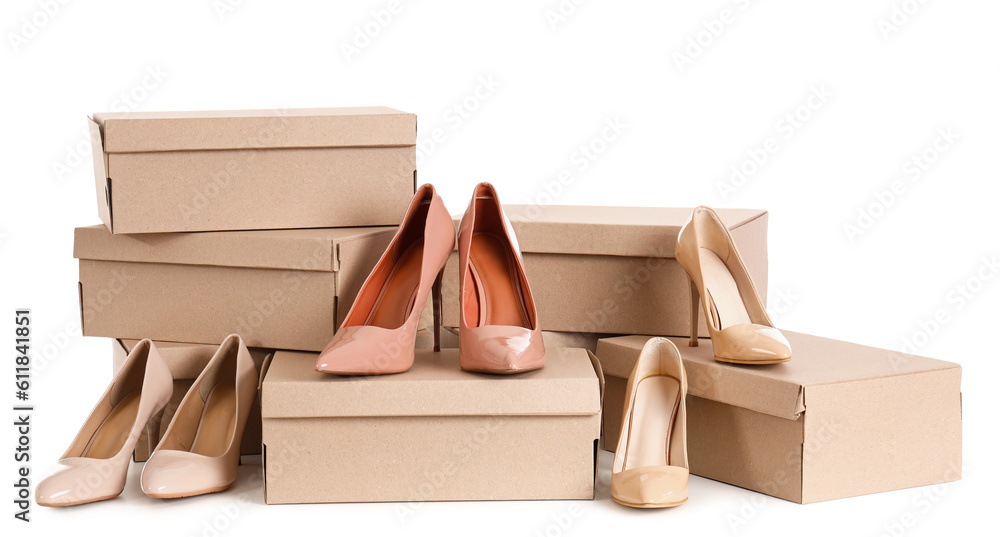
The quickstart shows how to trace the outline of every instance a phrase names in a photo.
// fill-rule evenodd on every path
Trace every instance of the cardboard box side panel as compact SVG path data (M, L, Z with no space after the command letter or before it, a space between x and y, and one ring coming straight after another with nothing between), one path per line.
M608 255L631 257L674 257L677 235L683 225L690 219L692 208L669 207L629 207L546 205L508 205L504 208L518 237L522 252L563 254ZM751 224L765 212L754 209L727 209L718 209L722 221L731 229Z
M559 347L580 348L585 349L592 353L596 353L596 351L599 339L608 335L606 334L596 334L582 333L546 331L542 331L543 342L546 347Z
M590 499L595 495L593 456L597 415L574 417L423 417L264 419L262 440L266 446L266 501L270 504L295 503L465 500Z
M322 148L161 152L109 154L109 171L114 179L113 201L116 233L155 233L162 232L397 225L412 196L412 173L415 168L415 147L394 147L390 148Z
M789 420L689 395L687 399L689 462L693 474L731 484L795 502L802 502L802 466L803 420Z
M609 376L625 379L630 376L642 348L652 336L634 335L627 336L612 336L598 340L596 353L602 363L605 373Z
M333 335L334 313L330 305L335 292L335 277L333 273L115 262L79 260L84 335L211 344L218 344L230 333L240 333L248 346L320 351Z
M336 280L338 302L337 307L337 316L335 330L343 322L351 308L356 297L368 276L383 254L397 231L393 229L382 233L357 240L342 243L338 246L337 257L338 270Z
M524 258L526 271L539 312L540 324L545 331L686 336L690 333L689 299L686 273L674 259L561 254L543 254L525 253ZM458 326L458 312L457 255L453 253L446 268L447 273L457 275L445 279L445 295L444 318L447 326ZM699 320L703 333L707 333L702 315Z
M88 117L89 130L91 138L96 189L98 215L109 231L113 232L112 221L112 215L110 205L110 184L106 167L105 155L103 147L103 141L99 125Z
M597 438L594 444L594 475L595 495L596 491L599 457L598 451L600 447L600 443L603 438L603 421L601 418L603 412L605 400L607 379L604 374L600 362L592 351L588 350L588 355L594 368L595 373L598 378L600 393L600 411L598 414L598 419L594 421L597 428L595 433Z
M961 440L962 436L960 383L961 369L955 368L844 383L806 387L806 399L803 490L803 503L807 503L957 480L961 477Z
M766 306L768 297L768 250L767 243L768 213L765 212L756 218L732 229L730 233L759 294Z

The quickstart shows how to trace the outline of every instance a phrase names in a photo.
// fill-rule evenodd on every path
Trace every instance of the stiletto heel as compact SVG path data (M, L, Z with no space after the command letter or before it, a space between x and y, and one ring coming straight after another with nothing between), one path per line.
M440 349L441 273L448 258L454 250L456 233L452 218L432 185L426 183L417 190L392 241L364 283L342 324L316 361L315 371L341 375L370 375L399 373L409 370L413 366L415 341L421 315L429 295L433 296L435 319L435 351Z
M788 361L791 357L790 345L781 332L775 328L768 315L728 230L717 213L708 207L701 206L694 209L691 220L684 225L678 236L675 254L677 261L688 274L691 284L692 310L692 336L688 346L697 346L697 313L699 302L704 312L708 331L712 341L714 357L717 361L741 364L773 364Z
M690 287L690 304L691 312L690 316L691 330L691 336L687 346L691 347L698 347L698 323L699 301L699 294L697 286L694 281L689 275L688 279Z
M147 441L149 446L149 452L152 453L155 449L160 439L161 426L164 413L165 413L165 407L151 417L147 423L145 428Z
M433 348L434 352L440 352L440 346L443 312L443 308L442 285L444 270L442 269L432 286L433 327L434 344Z

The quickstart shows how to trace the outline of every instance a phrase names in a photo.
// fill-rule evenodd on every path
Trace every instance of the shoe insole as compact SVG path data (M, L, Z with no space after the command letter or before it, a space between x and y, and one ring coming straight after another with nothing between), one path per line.
M723 261L711 250L700 247L699 252L703 282L708 296L703 298L710 306L710 314L714 325L720 330L733 325L752 323L743 301L737 285L730 271Z
M676 378L665 376L652 376L640 381L636 387L623 468L627 469L669 464L668 446L679 403L680 384Z
M478 326L491 325L518 326L532 328L527 314L521 289L521 280L509 245L499 237L491 233L477 233L472 238L470 248L470 262L478 308L474 308L467 312L467 320L479 318Z
M107 459L119 453L131 433L138 412L140 397L140 390L134 390L126 395L111 411L94 434L81 456L98 459Z
M390 329L400 328L409 315L415 300L416 291L420 281L423 256L423 241L422 239L408 247L398 259L387 277L365 324Z
M222 382L214 387L207 398L196 435L191 448L191 452L213 457L222 455L229 447L236 425L236 415L237 397L235 381L230 380Z

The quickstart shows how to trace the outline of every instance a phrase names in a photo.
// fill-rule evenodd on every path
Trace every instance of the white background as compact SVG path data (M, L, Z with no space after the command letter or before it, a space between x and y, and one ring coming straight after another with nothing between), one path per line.
M450 503L420 505L407 515L394 505L265 506L253 479L260 465L244 465L237 487L225 493L177 501L150 500L139 493L137 465L121 499L70 509L33 508L31 525L12 521L13 505L5 502L6 529L54 534L215 535L212 524L226 528L218 534L313 528L328 534L363 531L497 535L682 534L942 535L991 521L996 500L997 454L998 305L996 200L1000 59L999 4L986 1L855 0L821 3L786 0L685 2L544 1L320 3L207 0L163 3L6 0L1 10L4 111L0 243L3 318L12 325L12 309L28 305L34 313L35 361L33 453L36 481L66 446L111 377L110 341L79 336L73 227L98 223L85 116L97 111L316 107L384 104L418 114L421 140L420 179L437 184L452 212L464 211L472 186L482 179L496 183L505 202L576 204L748 207L770 210L770 306L780 327L893 349L905 349L960 363L964 369L964 478L956 483L802 506L695 477L683 508L643 512L619 507L608 498L610 456L603 459L599 495L595 502ZM722 193L736 166L750 170L732 192ZM12 426L3 426L3 459L11 462ZM14 470L7 461L2 482L10 488ZM890 202L884 194L896 180L898 192ZM561 171L570 172L565 186L556 188ZM428 146L434 128L444 141ZM860 234L849 235L844 225L859 225ZM943 312L946 323L928 324Z

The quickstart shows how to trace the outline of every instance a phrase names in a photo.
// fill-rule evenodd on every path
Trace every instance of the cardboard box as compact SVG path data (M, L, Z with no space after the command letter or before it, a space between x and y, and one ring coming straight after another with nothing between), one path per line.
M150 439L144 427L134 448L133 461L144 462L148 459L165 432L180 403L193 383L218 349L218 345L187 344L170 342L154 342L168 366L174 381L174 391L161 417L160 438ZM254 399L241 443L241 455L261 454L261 422L259 401ZM116 373L139 340L112 339L113 349L113 368ZM260 370L265 360L273 351L266 349L248 348L256 366Z
M958 480L961 476L962 434L961 367L953 363L803 334L783 331L794 351L791 362L766 366L742 366L715 362L710 339L703 339L698 348L687 347L685 338L672 338L683 356L688 379L688 439L691 472L700 475L802 504ZM597 353L607 377L604 430L606 448L617 445L621 424L625 383L648 336L628 336L600 340Z
M83 335L210 344L217 344L230 334L239 333L250 347L320 351L330 340L351 306L357 293L396 231L389 227L217 232L138 235L112 235L102 226L76 228L74 256L80 259L80 292Z
M542 328L547 331L587 333L680 335L690 335L689 292L686 273L673 257L679 229L689 220L692 208L662 208L505 205L504 209L516 233ZM761 210L741 209L719 209L719 214L728 227L759 292L767 297L767 213ZM444 284L444 321L446 326L459 326L458 309L457 252L448 262ZM708 333L702 318L701 333Z
M384 107L180 112L98 113L89 121L93 147L99 217L112 233L155 233L168 232L396 225L415 191L416 116Z
M595 493L602 379L599 363L584 349L549 349L544 369L516 375L500 376L464 372L459 368L457 350L419 351L413 369L403 374L366 377L341 377L314 372L315 354L276 352L262 382L265 500L268 504L342 502L470 500L592 499Z

